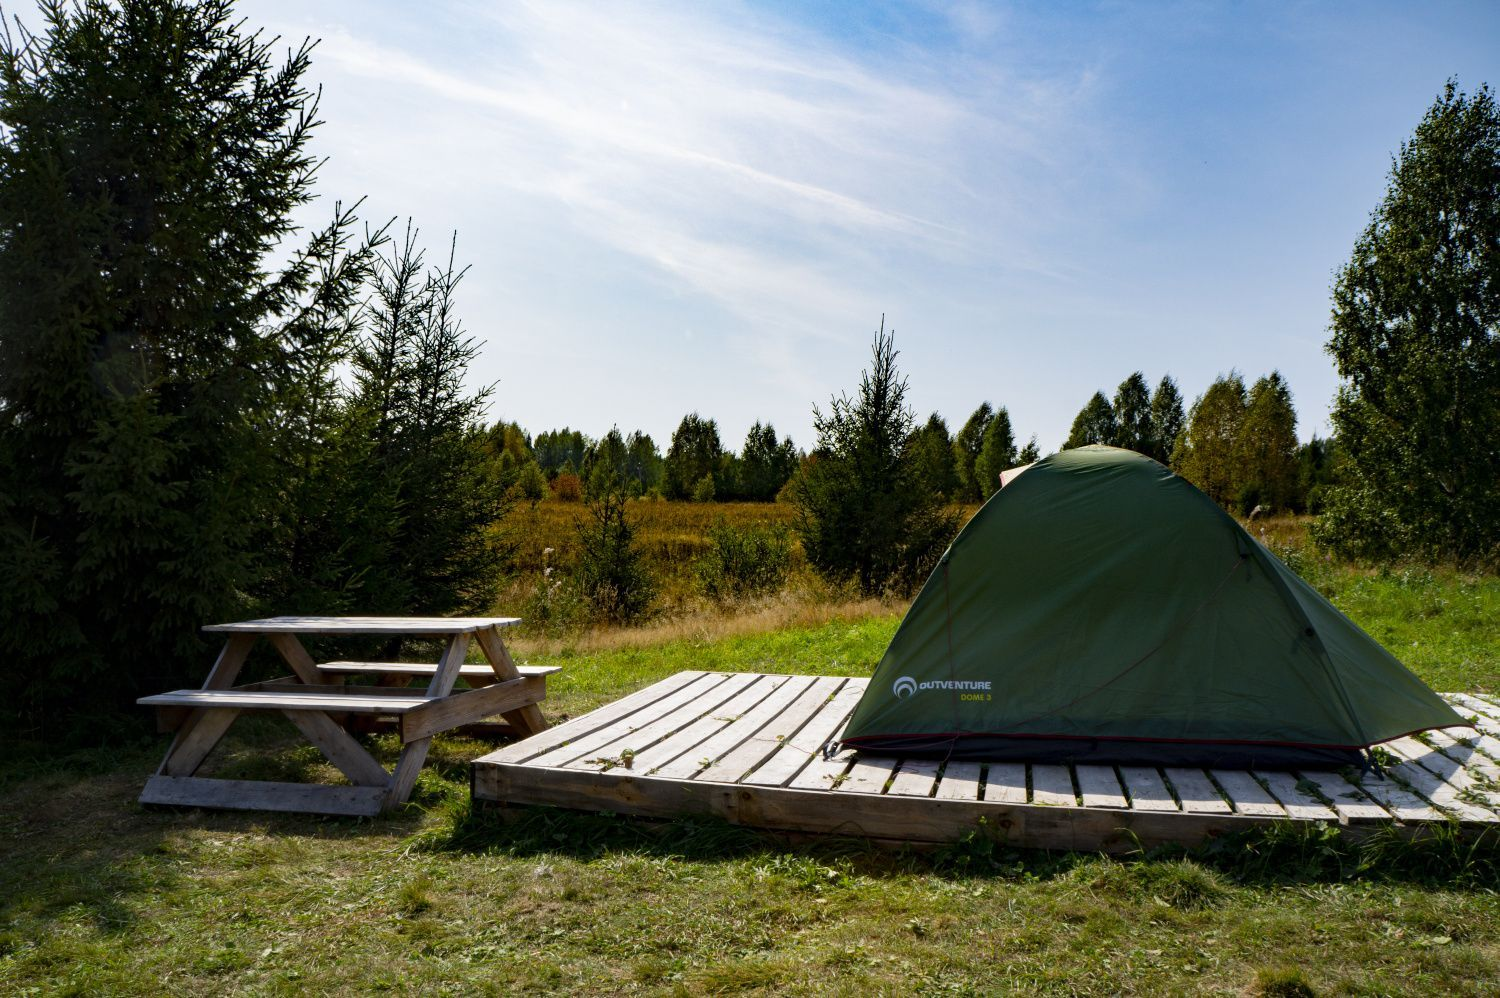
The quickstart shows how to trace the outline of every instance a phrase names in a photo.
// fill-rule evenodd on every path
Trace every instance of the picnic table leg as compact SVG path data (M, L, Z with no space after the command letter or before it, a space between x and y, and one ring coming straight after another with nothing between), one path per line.
M496 627L478 629L475 635L498 680L502 682L519 678L519 673ZM519 736L523 738L545 731L547 726L539 708L533 703L502 714Z
M396 766L390 777L385 806L389 808L405 802L409 797L430 749L431 737L426 737L409 742L404 745ZM472 641L471 634L458 634L451 639L426 690L427 697L445 697L451 694Z
M227 709L191 710L178 728L158 770L159 775L187 776L195 772L223 736L240 711ZM228 638L203 685L203 689L227 689L233 685L255 641L255 635L234 634Z

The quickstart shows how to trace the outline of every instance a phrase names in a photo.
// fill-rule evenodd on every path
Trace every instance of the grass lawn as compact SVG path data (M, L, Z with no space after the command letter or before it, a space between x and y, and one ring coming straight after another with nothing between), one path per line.
M487 747L440 737L411 807L375 821L142 809L133 802L165 745L154 740L119 749L14 761L0 780L0 994L41 993L664 993L994 994L998 993L1496 994L1500 986L1500 863L1494 843L1473 851L1449 839L1418 847L1353 847L1336 837L1289 833L1229 844L1215 852L1122 860L1002 850L979 841L924 855L878 852L852 840L790 844L713 822L651 823L530 808L506 820L467 807L467 762ZM564 665L545 708L551 717L579 713L683 668L869 674L895 627L901 608L868 608L764 631L667 629L650 641L597 639L522 648L522 658ZM1440 572L1374 573L1309 560L1298 568L1438 689L1500 690L1500 579ZM221 774L276 778L328 775L320 757L271 721L243 726L213 762ZM388 762L397 748L388 736L373 743Z

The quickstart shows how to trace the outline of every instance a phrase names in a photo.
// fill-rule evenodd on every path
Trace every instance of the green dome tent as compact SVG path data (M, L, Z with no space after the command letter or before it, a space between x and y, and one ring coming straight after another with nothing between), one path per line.
M841 740L862 752L948 758L1190 765L1244 768L1358 764L1362 748L1416 731L1467 724L1458 714L1362 630L1252 538L1237 522L1194 486L1151 459L1119 448L1092 446L1055 454L1011 477L957 536L920 592L885 653Z

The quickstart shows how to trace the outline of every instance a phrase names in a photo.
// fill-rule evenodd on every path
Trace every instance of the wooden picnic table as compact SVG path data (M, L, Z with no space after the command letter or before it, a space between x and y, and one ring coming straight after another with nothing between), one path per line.
M137 703L154 707L176 734L157 773L148 780L141 803L370 816L408 800L434 734L502 715L512 733L524 738L547 728L537 705L545 696L546 676L558 668L517 667L502 641L501 630L519 622L518 618L338 617L283 617L206 626L205 632L226 634L226 641L202 687L143 697ZM194 775L242 711L278 710L350 780L351 786L205 778ZM383 635L449 639L436 664L337 661L317 664L298 635ZM393 771L387 771L345 728L354 719L375 720L385 718L398 731L403 747ZM234 685L252 647L264 637L293 671L289 676L264 682ZM477 642L487 663L475 666L464 665L471 644ZM350 675L376 676L379 685L344 685ZM427 678L425 690L406 685ZM454 690L461 677L471 688Z

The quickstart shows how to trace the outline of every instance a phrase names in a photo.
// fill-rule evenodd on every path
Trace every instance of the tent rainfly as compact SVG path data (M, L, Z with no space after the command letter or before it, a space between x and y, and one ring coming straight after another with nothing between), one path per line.
M1275 768L1359 765L1364 749L1405 734L1468 723L1393 656L1261 545L1207 496L1154 460L1120 448L1091 446L1053 454L1008 480L960 532L918 595L879 664L841 739L862 753L964 759Z

